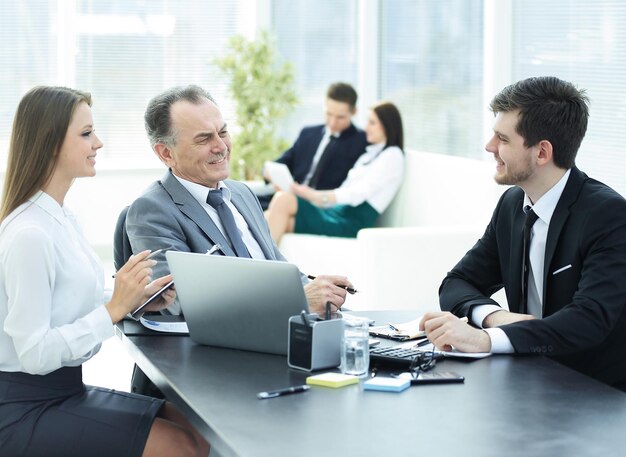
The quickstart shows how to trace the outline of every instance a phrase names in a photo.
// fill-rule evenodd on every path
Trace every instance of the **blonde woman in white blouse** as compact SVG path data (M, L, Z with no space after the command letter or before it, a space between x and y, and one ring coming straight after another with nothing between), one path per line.
M19 104L14 121L0 215L0 401L0 456L164 456L169 455L199 456L208 454L208 444L172 405L162 400L83 385L81 364L95 354L104 340L113 335L113 325L172 278L167 276L151 281L153 260L147 260L148 250L135 255L117 272L112 296L105 300L102 269L73 215L64 204L64 199L75 178L94 176L97 151L103 146L94 132L90 94L62 87L36 87L27 93ZM171 304L176 292L168 290L152 308L159 309Z
M400 186L404 175L403 130L400 113L394 104L387 102L381 102L371 108L365 131L370 144L359 158L340 187L333 190L316 190L305 185L293 184L290 192L277 192L265 213L273 239L278 244L284 233L305 233L344 237L355 237L360 229L373 226L379 216L388 207Z

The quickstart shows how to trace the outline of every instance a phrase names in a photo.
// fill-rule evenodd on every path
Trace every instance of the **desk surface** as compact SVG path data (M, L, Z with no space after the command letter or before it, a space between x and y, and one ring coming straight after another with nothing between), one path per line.
M476 361L443 360L435 369L456 371L466 377L465 383L414 386L401 393L364 391L361 384L337 389L313 387L309 392L267 400L257 400L257 392L305 383L306 373L288 368L285 357L195 345L188 337L164 336L122 336L123 344L141 368L188 417L222 456L323 456L420 455L508 456L549 455L560 456L617 455L626 447L626 395L543 357L496 356ZM415 317L413 313L363 312L380 322L409 320Z

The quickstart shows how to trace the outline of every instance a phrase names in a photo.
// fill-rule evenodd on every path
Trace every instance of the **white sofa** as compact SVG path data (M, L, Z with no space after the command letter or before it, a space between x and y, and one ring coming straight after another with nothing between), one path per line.
M298 265L303 272L316 275L326 273L345 274L361 292L349 297L346 306L356 310L383 309L436 309L438 305L438 288L445 274L480 237L504 188L493 181L494 161L484 161L413 151L407 151L405 179L394 201L380 219L377 227L361 230L356 239L351 239L299 234L286 234L278 247L288 260Z

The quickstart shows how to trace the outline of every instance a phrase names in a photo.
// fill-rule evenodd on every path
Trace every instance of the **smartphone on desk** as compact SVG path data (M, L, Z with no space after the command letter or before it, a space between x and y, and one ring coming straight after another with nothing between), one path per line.
M422 384L447 383L461 383L465 380L464 376L458 374L458 373L450 371L436 371L432 372L423 372L418 375L417 378L411 378L411 385Z
M152 302L159 297L162 293L168 289L173 286L174 282L173 280L166 284L160 289L156 292L130 314L132 318L138 320L142 313L143 313L143 309Z

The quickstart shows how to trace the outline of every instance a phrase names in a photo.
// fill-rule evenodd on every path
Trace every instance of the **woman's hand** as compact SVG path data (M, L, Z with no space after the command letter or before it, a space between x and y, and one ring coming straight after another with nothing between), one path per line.
M293 183L291 189L291 190L295 195L300 197L313 203L315 203L315 196L317 192L316 190L306 185L299 184L297 183Z
M143 309L146 311L159 311L167 307L172 304L176 297L175 286L172 284L166 289L148 305ZM155 293L171 281L172 281L172 274L156 279L145 288L146 294L144 301L151 297Z
M316 190L308 186L295 183L291 186L291 191L296 195L319 207L326 208L336 204L336 199L334 191L328 190Z
M112 298L105 306L111 317L112 322L116 323L122 319L128 313L134 310L150 296L146 297L146 288L151 282L152 267L156 264L156 260L145 260L150 253L148 249L135 255L131 256L125 265L117 271L115 278L115 284ZM159 289L157 285L152 289L152 293ZM161 284L162 285L166 284L167 280ZM161 278L155 282L163 280Z

